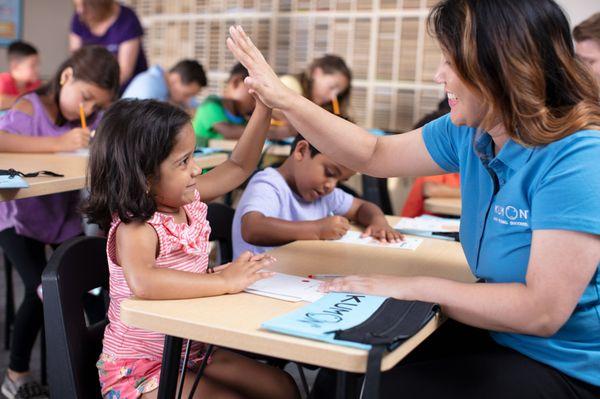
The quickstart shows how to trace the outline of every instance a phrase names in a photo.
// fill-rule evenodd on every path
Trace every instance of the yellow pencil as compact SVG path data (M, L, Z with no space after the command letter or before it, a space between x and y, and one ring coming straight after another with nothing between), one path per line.
M84 110L83 105L84 104L80 103L79 108L80 115L81 125L82 128L86 129L87 127L86 119Z
M337 96L332 97L332 101L333 113L336 115L340 115L340 108Z
M274 126L284 126L287 124L283 121L275 119L271 119L271 125Z

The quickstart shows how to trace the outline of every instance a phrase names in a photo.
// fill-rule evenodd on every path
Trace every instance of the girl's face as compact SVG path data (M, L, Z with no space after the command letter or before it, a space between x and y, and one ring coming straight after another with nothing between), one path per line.
M109 106L112 100L110 91L102 88L92 83L74 79L72 68L66 68L61 75L61 80L62 84L59 96L59 103L60 111L67 120L72 121L76 121L80 119L80 113L79 108L82 103L86 117L91 116L94 112L105 109Z
M194 199L196 187L196 182L195 178L201 173L201 168L198 167L193 158L193 154L196 146L196 141L194 132L191 123L187 123L177 135L175 144L170 154L161 164L159 170L160 175L158 181L150 183L151 191L154 196L159 211L171 213L177 211L184 205L191 203Z
M450 115L452 122L456 125L465 125L473 127L477 127L480 123L484 114L484 109L481 98L468 87L458 76L448 58L444 55L435 75L434 80L438 83L443 84L446 92L451 110Z
M312 76L312 101L321 106L332 101L333 98L343 92L348 88L350 83L347 77L340 72L326 73L320 68L318 67L314 69Z

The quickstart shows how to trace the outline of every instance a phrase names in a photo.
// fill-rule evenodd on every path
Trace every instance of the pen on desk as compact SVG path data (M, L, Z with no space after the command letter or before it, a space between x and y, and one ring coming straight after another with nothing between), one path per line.
M345 277L344 275L328 274L309 274L307 277L311 279L332 279L336 278Z
M87 128L87 124L85 114L84 108L82 103L79 104L79 109L81 125L82 128L85 129Z

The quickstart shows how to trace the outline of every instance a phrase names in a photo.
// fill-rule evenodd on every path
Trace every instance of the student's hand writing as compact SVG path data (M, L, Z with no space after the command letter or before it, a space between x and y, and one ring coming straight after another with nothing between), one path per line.
M319 239L324 240L333 240L338 239L345 235L350 228L350 224L349 220L342 216L331 216L326 218L320 219L316 221L318 230Z
M367 227L361 236L362 237L368 237L370 236L384 243L395 243L403 240L403 235L398 232L388 224L384 217L380 220L378 220L368 226Z
M227 40L227 46L237 60L245 66L249 72L249 76L244 80L251 94L256 93L262 102L271 108L278 108L285 111L289 106L290 102L290 98L297 94L283 84L267 62L264 57L240 26L230 26L229 31L230 36Z
M90 139L90 130L87 128L75 128L62 135L57 138L58 142L59 151L74 151L88 146Z
M214 269L220 271L220 276L224 279L227 292L231 294L239 292L258 280L272 276L275 273L268 271L261 271L266 268L274 262L274 258L268 255L254 255L250 252L246 251L232 262Z

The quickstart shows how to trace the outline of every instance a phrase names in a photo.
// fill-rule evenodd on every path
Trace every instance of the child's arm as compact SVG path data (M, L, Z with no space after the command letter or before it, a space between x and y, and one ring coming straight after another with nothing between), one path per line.
M196 178L197 184L197 188L204 202L208 202L234 189L244 182L252 173L255 169L259 160L270 124L271 110L257 100L254 112L234 150L229 159L209 172Z
M0 108L1 110L5 110L11 108L14 104L18 97L16 96L4 94L0 94Z
M282 245L299 240L329 240L341 238L349 229L350 225L347 219L341 216L334 216L312 221L289 221L272 217L268 217L257 211L253 211L245 214L242 218L241 228L242 238L250 244L260 246L277 246Z
M351 220L360 224L366 228L362 236L371 236L383 242L395 242L402 239L402 235L392 228L389 224L380 208L374 204L358 198L354 198L350 209L345 216Z
M452 187L445 184L432 182L425 182L423 186L423 196L427 198L433 197L456 198L460 198L461 196L460 187Z
M117 263L123 268L127 283L134 295L141 299L181 299L211 296L239 292L252 283L262 278L269 277L272 273L259 271L274 262L271 257L262 255L254 256L248 252L243 254L233 262L219 268L220 272L209 274L194 273L155 267L155 258L158 248L158 238L154 229L146 223L134 223L122 224L116 230Z
M27 152L31 153L69 151L73 151L88 145L89 141L90 133L88 129L76 128L60 136L54 137L37 137L14 134L0 130L0 152ZM21 100L12 108L29 116L33 116L33 107L29 101L25 100Z
M220 122L213 125L212 128L226 139L233 140L237 140L242 137L245 130L245 126L241 125L236 125L231 123L225 122Z

